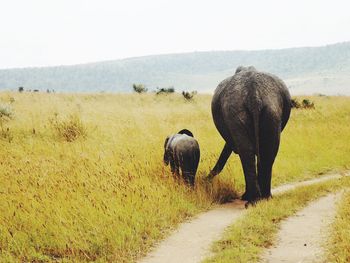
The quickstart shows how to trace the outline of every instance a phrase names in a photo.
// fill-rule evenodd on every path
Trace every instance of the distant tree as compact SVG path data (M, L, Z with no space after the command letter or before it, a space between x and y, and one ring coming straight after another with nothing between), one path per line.
M18 92L22 93L24 90L24 88L23 87L19 87L18 90Z
M157 95L165 93L164 94L174 93L175 92L175 88L172 86L168 88L159 88L158 86L156 93Z
M187 92L189 91L183 91L182 93L183 97L187 100L192 100L195 94L196 96L197 92L198 91Z
M291 99L291 107L294 108L300 108L301 106L297 99Z
M33 92L39 92L39 90L38 89L34 89Z
M291 99L291 104L292 108L301 109L313 109L315 108L314 103L307 99L303 99L301 103L296 99Z
M134 92L141 93L146 93L148 89L142 84L133 84L133 88Z
M304 99L302 102L302 107L306 109L313 109L314 107L314 103L307 99Z
M50 93L50 90L48 89L45 91L48 93Z

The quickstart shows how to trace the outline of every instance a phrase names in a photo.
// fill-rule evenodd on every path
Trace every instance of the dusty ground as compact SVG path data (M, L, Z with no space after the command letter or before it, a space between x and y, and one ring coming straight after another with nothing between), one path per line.
M313 202L294 216L290 217L282 223L276 242L277 245L267 250L262 258L262 262L276 263L285 262L295 263L296 262L323 262L322 243L326 236L328 226L333 221L336 211L336 202L341 194L331 194L325 197L323 197Z
M151 253L147 257L140 261L142 263L176 263L180 262L182 263L199 262L208 256L210 246L213 241L219 239L224 229L245 212L244 201L236 200L234 202L226 204L205 213L203 213L196 218L189 222L182 224L170 237L165 240Z
M159 263L168 262L166 263L178 262L187 263L200 262L205 258L210 255L210 248L212 243L220 238L226 228L230 225L237 219L245 213L244 202L236 199L234 202L222 205L207 212L201 214L192 220L181 225L179 227L173 234L163 241L150 253L144 258L140 260L140 263ZM319 178L311 180L284 185L276 188L271 193L276 194L291 190L297 187L316 183L332 179L340 178L342 175L335 174L337 175L329 175Z

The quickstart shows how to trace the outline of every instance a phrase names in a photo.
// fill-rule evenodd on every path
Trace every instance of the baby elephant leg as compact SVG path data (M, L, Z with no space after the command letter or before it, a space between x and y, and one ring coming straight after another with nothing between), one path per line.
M193 173L189 172L183 172L184 181L188 184L193 187L195 183L195 175Z
M198 165L198 161L193 158L190 158L193 156L186 156L182 161L181 168L183 177L185 182L192 186L194 186L195 182L195 177Z

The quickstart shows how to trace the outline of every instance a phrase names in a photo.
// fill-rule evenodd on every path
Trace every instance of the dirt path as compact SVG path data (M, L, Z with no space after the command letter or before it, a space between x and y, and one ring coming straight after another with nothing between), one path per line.
M261 262L277 263L284 262L288 262L292 263L299 262L324 262L322 246L322 241L324 241L327 230L325 230L333 220L336 212L336 202L341 194L331 194L318 200L313 202L294 216L290 217L281 224L281 228L279 232L275 247L268 249L263 256Z
M234 202L218 206L218 207L199 215L192 220L188 222L181 224L173 234L163 241L150 253L144 258L139 261L141 263L173 263L179 263L177 262L188 263L200 262L205 258L210 255L210 248L212 243L220 238L226 228L230 225L237 219L244 214L245 210L244 205L246 203L236 199ZM342 175L337 174L335 175L329 175L307 181L284 185L273 189L272 194L278 194L290 190L300 186L308 185L342 177Z

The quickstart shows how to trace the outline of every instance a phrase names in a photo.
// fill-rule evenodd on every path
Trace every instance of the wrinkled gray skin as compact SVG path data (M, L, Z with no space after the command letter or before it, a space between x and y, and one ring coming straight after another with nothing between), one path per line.
M193 134L189 131L185 129L178 133L173 135L168 136L165 141L164 148L164 162L167 166L170 163L171 170L174 175L180 176L180 171L181 169L183 179L193 187L195 182L195 177L199 162L200 156L200 152L199 145L197 141L193 136Z
M247 204L254 204L258 199L271 197L271 177L272 167L279 148L280 138L281 132L286 125L290 115L291 107L291 100L289 92L284 82L274 75L257 71L254 67L238 67L234 76L228 78L221 82L215 91L212 101L212 115L216 127L226 143L216 164L209 174L210 179L220 173L232 152L239 154L243 169L245 178L246 190L241 199L249 201Z

